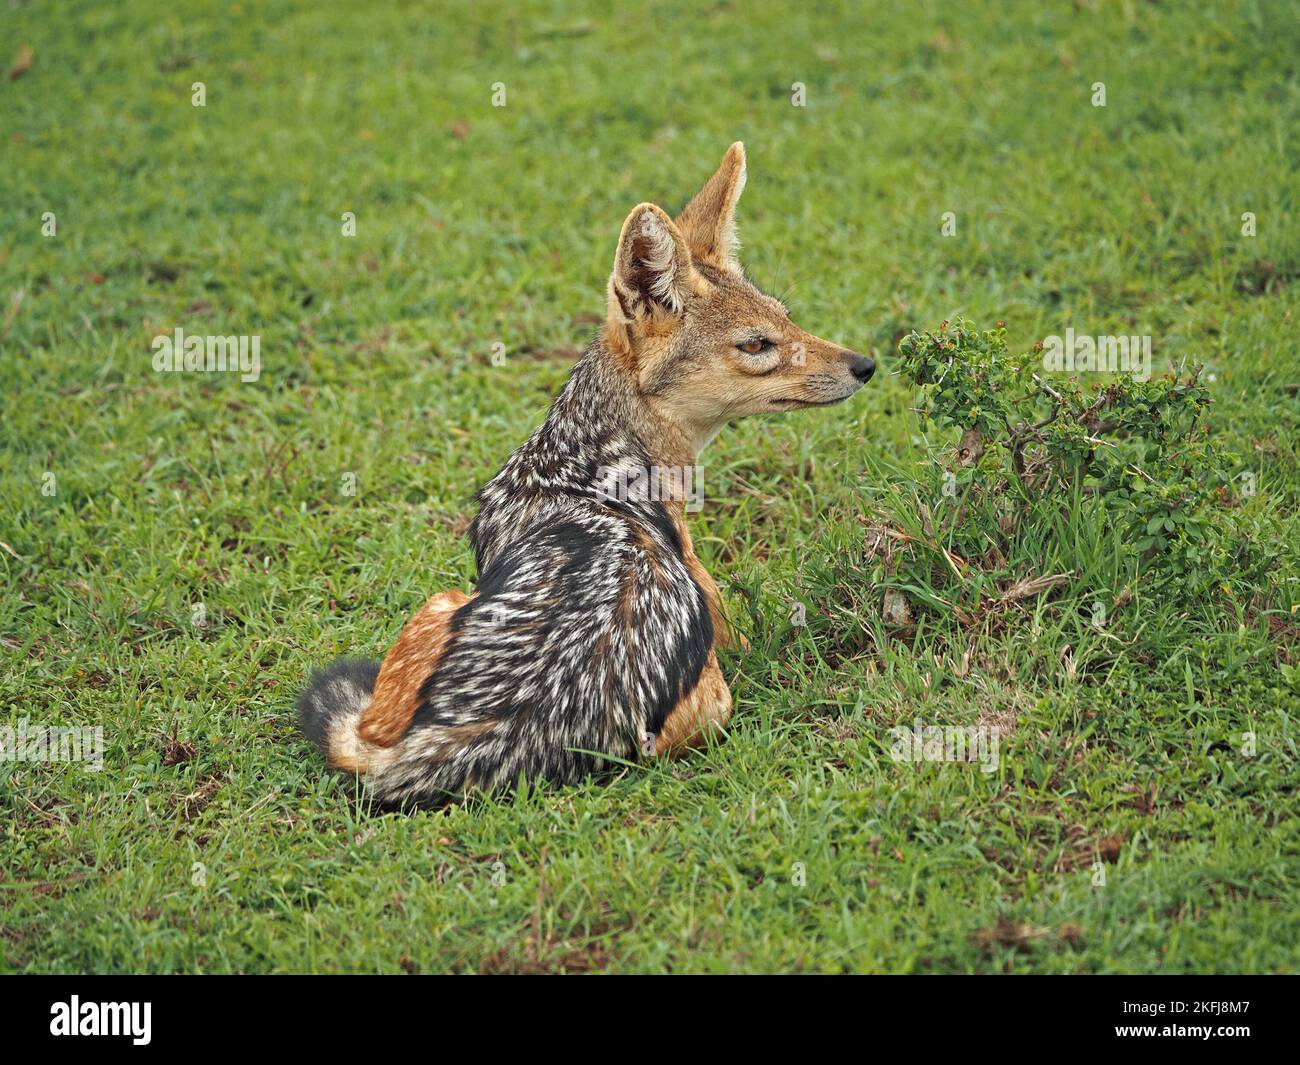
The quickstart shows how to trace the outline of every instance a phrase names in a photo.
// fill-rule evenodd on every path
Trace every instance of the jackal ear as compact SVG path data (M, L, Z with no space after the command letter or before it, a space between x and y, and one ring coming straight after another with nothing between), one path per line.
M739 272L740 267L735 255L739 245L735 230L735 209L746 182L746 161L743 143L737 142L730 146L719 168L678 216L677 223L695 256L722 268Z
M653 204L643 203L632 210L623 224L609 287L609 314L627 323L644 314L661 308L673 315L680 314L696 280L689 249L679 229L664 211Z

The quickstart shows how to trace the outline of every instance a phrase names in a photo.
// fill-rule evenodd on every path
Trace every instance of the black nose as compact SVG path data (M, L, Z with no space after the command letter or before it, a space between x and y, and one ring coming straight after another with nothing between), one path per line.
M875 366L873 358L852 354L850 361L850 370L854 377L862 383L866 383L874 374Z

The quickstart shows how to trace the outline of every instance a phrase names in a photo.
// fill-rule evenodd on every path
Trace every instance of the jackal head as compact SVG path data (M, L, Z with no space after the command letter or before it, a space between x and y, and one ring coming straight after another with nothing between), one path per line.
M745 415L833 404L850 397L874 374L874 360L813 335L792 322L784 305L747 281L736 258L735 209L746 180L745 150L739 141L729 148L719 168L674 221L655 204L643 203L633 209L623 224L608 290L608 308L603 334L605 346L625 371L634 375L638 392L659 416L674 425L698 452L727 421Z

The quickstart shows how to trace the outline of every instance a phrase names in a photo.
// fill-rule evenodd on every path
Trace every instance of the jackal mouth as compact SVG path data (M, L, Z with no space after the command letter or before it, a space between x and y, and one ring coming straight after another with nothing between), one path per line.
M811 407L818 407L834 405L842 402L849 398L854 393L849 393L842 396L822 400L812 399L803 399L791 397L776 398L769 401L777 410L788 410Z

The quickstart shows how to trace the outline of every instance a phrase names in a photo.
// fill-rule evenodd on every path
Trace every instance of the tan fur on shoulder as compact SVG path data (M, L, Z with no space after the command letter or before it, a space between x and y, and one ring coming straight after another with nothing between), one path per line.
M689 529L684 519L684 508L680 505L669 508L681 539L684 563L704 595L714 631L714 646L724 649L748 648L748 641L731 627L723 611L721 594L716 582L695 553Z

